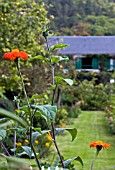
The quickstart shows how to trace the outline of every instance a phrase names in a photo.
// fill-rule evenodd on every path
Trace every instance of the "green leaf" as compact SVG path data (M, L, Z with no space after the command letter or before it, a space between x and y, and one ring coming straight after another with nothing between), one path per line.
M37 138L37 137L42 135L42 133L37 132L33 132L32 135L32 142L34 142Z
M69 79L63 79L66 83L70 85L70 86L73 85L73 80Z
M18 153L19 158L20 157L23 156L28 155L24 150L24 152ZM31 158L34 157L34 153L32 151ZM29 157L30 156L28 156L28 157Z
M57 132L60 132L65 130L69 132L70 133L72 137L72 141L76 138L77 134L77 129L75 128L55 128Z
M55 63L57 63L61 61L68 61L70 59L67 57L57 56L53 56L52 58L52 62Z
M0 124L5 122L9 119L5 118L1 118L0 120Z
M3 140L6 136L6 130L2 129L0 129L0 136Z
M3 159L3 161L6 161L3 165L1 160L0 163L0 170L2 168L6 168L11 170L18 169L25 170L29 170L30 168L30 166L28 162L26 162L26 160L21 158L11 157L6 156L2 154L0 154L0 160Z
M10 120L11 121L7 121L3 123L0 123L0 128L2 128L8 126L12 126L14 123L14 121Z
M48 132L50 132L50 130L42 130L44 131L37 132L33 132L32 135L32 142L34 142L38 137L47 133Z
M40 133L41 133L41 128L39 128L33 127L34 130Z
M30 99L30 101L33 101L35 99L43 99L44 98L44 94L39 95L37 94L33 95Z
M44 60L44 57L40 55L33 57L29 59L29 61L38 60Z
M62 49L68 47L66 46L70 46L67 44L56 44L50 47L50 51L53 51L57 49Z
M31 147L25 146L21 146L21 148L25 151L27 155L31 158L33 154Z
M13 127L15 128L8 128L7 131L10 131L8 130L13 131L18 131L20 129L16 127L17 128Z
M20 146L19 146L15 148L11 148L10 151L16 154L21 152L22 151L22 147Z
M11 150L9 151L15 152L16 152L16 151L18 147L16 148L9 149Z
M27 122L20 118L19 116L15 115L15 113L10 112L4 109L0 108L0 115L2 115L10 118L18 123L24 127L27 127Z
M83 167L83 162L81 158L78 156L77 156L71 159L69 159L63 162L65 168L66 167L70 164L68 163L70 163L75 160L80 162Z
M1 142L3 138L0 136L0 140Z
M1 119L0 120L0 128L3 128L7 126L12 126L14 123L14 121L12 120L7 119L9 118L3 118Z
M71 86L72 84L73 86L73 80L69 79L64 79L64 78L59 76L55 76L55 78L54 76L55 82L57 85L62 83L64 81Z
M43 116L44 116L52 122L56 119L55 118L57 110L57 106L47 105L31 105L31 106L36 108L40 110L41 111Z
M63 82L63 77L57 76L54 77L55 81L55 82L57 85Z

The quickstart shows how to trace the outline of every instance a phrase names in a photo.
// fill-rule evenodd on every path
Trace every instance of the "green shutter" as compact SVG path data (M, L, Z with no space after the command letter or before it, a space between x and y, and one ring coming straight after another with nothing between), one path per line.
M98 58L93 58L92 61L92 69L98 69Z
M76 61L76 68L77 70L82 69L82 59L81 58L77 58Z
M113 70L115 70L115 58L113 61Z
M108 58L107 61L107 70L110 70L110 58Z

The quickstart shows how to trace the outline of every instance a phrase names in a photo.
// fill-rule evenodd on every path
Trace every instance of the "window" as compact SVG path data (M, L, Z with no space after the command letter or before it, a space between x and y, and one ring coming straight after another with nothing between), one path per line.
M94 57L95 58L87 57L85 58L77 58L76 61L76 68L77 70L86 69L98 69L98 58Z
M86 57L88 58L82 58L82 69L92 69L92 58Z

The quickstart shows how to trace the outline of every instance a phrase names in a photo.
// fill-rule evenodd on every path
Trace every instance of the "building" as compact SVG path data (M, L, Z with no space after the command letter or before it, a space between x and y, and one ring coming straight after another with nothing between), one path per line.
M57 52L57 54L65 56L70 56L73 58L76 68L76 70L81 71L81 70L90 71L98 71L100 70L99 59L96 55L104 54L108 55L106 64L107 70L115 70L115 36L53 36L48 39L50 45L58 44L59 43L68 44L68 46L67 47L63 49L59 49ZM91 56L92 54L92 57L91 57L87 57L88 53ZM94 54L96 54L95 57L94 58Z

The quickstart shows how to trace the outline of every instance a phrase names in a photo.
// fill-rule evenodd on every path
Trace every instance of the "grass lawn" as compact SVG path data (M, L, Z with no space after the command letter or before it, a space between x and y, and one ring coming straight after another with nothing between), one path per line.
M66 159L73 158L71 157L79 156L82 158L84 165L84 167L82 168L80 163L76 161L74 161L76 170L90 170L90 166L95 156L96 149L94 148L90 148L89 145L91 140L98 141L96 140L101 140L110 144L112 146L108 149L102 149L99 154L95 163L94 166L93 170L115 170L115 136L111 134L110 133L107 128L104 121L104 113L99 111L83 111L79 116L79 117L75 119L71 119L71 125L67 126L68 127L76 127L78 131L77 137L72 143L71 141L71 137L69 133L68 132L64 132L64 134L57 137L58 146L59 146L61 153L64 157Z

